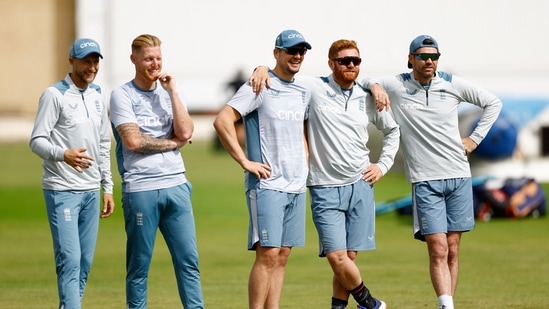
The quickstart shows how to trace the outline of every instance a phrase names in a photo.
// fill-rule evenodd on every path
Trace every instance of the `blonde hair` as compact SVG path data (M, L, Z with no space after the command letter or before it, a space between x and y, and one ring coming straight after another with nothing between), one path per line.
M147 34L142 34L135 38L132 42L131 49L132 47L132 53L138 52L143 47L152 47L161 46L161 40L157 37L153 35Z
M359 49L356 42L352 40L341 39L333 42L329 49L328 56L329 59L333 60L336 56L339 51L349 49L354 49L358 52L360 53Z

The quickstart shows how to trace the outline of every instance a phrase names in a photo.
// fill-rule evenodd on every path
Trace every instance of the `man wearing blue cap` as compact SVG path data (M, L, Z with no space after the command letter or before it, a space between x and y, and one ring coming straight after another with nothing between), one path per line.
M100 58L103 58L98 43L92 39L84 38L75 41L70 48L69 59L72 69L64 79L47 88L41 95L30 142L31 150L43 159L42 185L53 242L59 299L59 308L81 308L82 298L93 259L98 231L99 218L108 218L114 211L113 188L110 166L111 131L105 102L99 86L92 83L98 73ZM101 199L104 206L100 214ZM103 198L99 197L102 188Z
M248 238L248 250L255 250L255 261L249 277L248 286L249 309L279 309L285 269L292 247L305 245L305 213L307 166L306 142L304 136L304 122L307 117L311 93L301 82L294 78L299 71L306 53L312 47L300 33L294 30L285 30L277 36L273 53L276 63L275 68L268 73L272 82L269 90L256 95L248 84L243 84L240 88L219 113L214 122L214 126L221 142L233 158L245 171L246 198L250 216ZM235 124L243 117L245 131L246 151L241 148L237 136Z
M359 251L373 250L376 246L375 233L375 216L374 185L386 174L393 164L398 147L399 127L387 111L379 111L373 99L381 93L373 93L356 82L362 61L357 43L353 40L341 39L333 42L328 51L328 63L332 74L322 77L301 77L311 91L311 100L307 125L307 139L309 154L309 172L307 183L310 194L312 215L319 237L319 257L325 257L333 270L331 309L345 309L351 295L357 303L357 308L372 309L386 309L385 302L374 297L366 285L356 263ZM369 136L368 128L371 123L383 134L383 147L377 163L370 161L368 144ZM254 81L254 87L263 85L263 80L269 89L270 83L265 67L258 67L250 79ZM386 95L380 87L375 87ZM259 94L262 87L257 87Z
M457 76L437 70L438 61L441 55L437 41L429 35L420 35L411 42L408 57L408 66L412 72L376 79L388 93L395 119L401 128L401 141L406 178L412 184L414 223L414 237L427 243L430 266L430 276L441 309L454 309L453 301L458 279L458 265L459 247L462 233L474 229L474 216L471 174L467 155L473 152L487 134L498 116L502 107L501 101L493 94ZM482 109L482 115L476 127L469 136L461 138L458 125L458 105L463 102L474 104Z

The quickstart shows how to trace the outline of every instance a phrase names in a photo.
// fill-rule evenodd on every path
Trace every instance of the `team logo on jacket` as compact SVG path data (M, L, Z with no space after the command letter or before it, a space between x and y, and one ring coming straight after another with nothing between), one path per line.
M411 96L415 95L418 91L417 89L409 90L411 89L406 89L406 93Z
M269 88L268 90L270 94L270 95L275 96L279 96L280 90Z
M447 93L445 89L441 89L439 93L440 93L440 100L446 100L447 98Z
M328 97L332 99L334 99L336 97L336 93L335 92L333 93L328 92L330 91L326 91L327 98Z
M365 101L364 99L360 99L359 104L359 109L360 111L364 111L365 109Z
M102 109L102 105L100 101L98 100L95 101L95 106L98 113L101 113Z

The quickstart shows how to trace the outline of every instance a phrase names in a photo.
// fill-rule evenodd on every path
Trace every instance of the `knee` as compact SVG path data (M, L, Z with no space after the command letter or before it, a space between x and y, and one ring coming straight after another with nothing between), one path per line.
M56 268L58 274L63 273L67 273L78 272L80 269L81 262L80 257L75 254L68 254L64 256L62 260L58 259Z
M448 260L450 261L457 260L459 255L459 246L457 245L451 245L453 246L449 246L448 251Z
M431 252L430 255L430 259L431 263L440 264L447 264L449 258L448 253L447 251L438 251L434 252Z
M432 262L436 262L447 261L449 254L449 248L447 244L446 243L438 242L433 242L428 244L428 250L430 259Z
M77 267L81 264L81 259L84 258L79 250L69 251L71 250L64 250L63 252L59 252L57 255L56 260L62 262L64 267Z
M346 250L338 250L336 251L330 252L326 254L326 257L331 266L336 268L340 265L344 264L349 258L349 257Z
M459 252L460 239L461 235L460 233L452 233L448 239L448 260L453 260L458 258Z
M284 266L286 265L289 258L291 252L291 248L289 247L282 247L278 255L278 264L282 265L280 266Z
M356 260L358 253L355 251L347 251L347 255L350 260L354 262Z
M256 257L256 262L260 264L269 269L273 268L278 264L279 264L282 259L280 256L280 250L277 248L270 248L268 249L264 249L257 252ZM287 262L287 257L286 260Z

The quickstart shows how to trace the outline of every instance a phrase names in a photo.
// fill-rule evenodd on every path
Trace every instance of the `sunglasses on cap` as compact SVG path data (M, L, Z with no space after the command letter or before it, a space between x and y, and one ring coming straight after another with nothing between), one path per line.
M359 57L342 57L340 58L335 58L334 61L336 62L340 65L348 66L351 62L355 66L359 66L361 63L362 59Z
M415 55L417 59L421 60L426 61L430 58L433 62L434 61L438 60L441 54L439 53L413 53L411 54Z
M280 50L284 50L286 54L294 56L294 55L299 54L300 56L304 56L306 54L307 50L305 47L292 47L288 48L284 48Z

